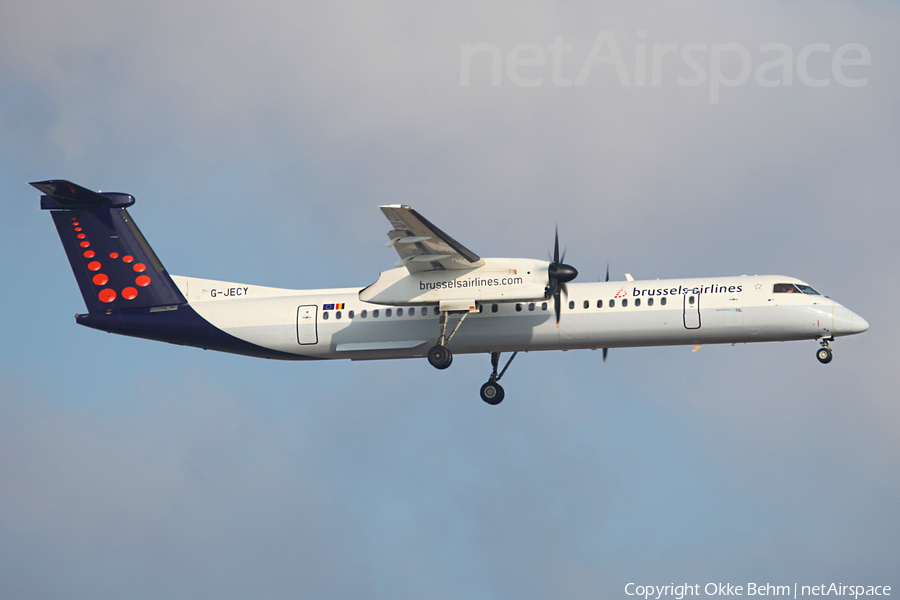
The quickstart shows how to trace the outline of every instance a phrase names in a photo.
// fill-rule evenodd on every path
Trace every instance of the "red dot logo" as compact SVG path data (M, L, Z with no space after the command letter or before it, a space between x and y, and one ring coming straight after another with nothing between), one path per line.
M90 242L86 241L82 241L80 244L80 245L82 248L86 248L90 246Z
M133 270L136 272L140 273L145 271L146 270L146 266L142 263L137 263L133 265Z
M95 285L101 286L106 284L109 280L108 276L101 273L99 273L94 276L92 280Z
M77 233L77 238L80 239L84 239L86 236L87 235L83 233L79 233L78 235Z
M82 229L81 227L77 227L76 226L75 231L79 232L83 230Z
M113 259L115 259L119 257L119 255L117 252L113 252L110 254L110 258Z
M136 277L135 283L139 286L144 287L148 286L151 282L151 280L148 276L144 275L143 275Z
M97 261L93 261L88 264L88 269L92 271L96 271L100 270L101 266L101 263Z
M85 258L92 258L95 256L95 252L91 250L88 250L83 253L83 254Z
M73 226L78 226L81 224L78 222L73 218L72 218L73 222Z
M134 259L133 256L129 255L124 255L122 259L124 263L129 263L133 262Z
M101 291L98 295L100 301L105 303L109 303L116 299L116 292L113 290L108 288Z
M138 291L133 287L127 287L122 290L122 297L128 300L131 300L137 297Z

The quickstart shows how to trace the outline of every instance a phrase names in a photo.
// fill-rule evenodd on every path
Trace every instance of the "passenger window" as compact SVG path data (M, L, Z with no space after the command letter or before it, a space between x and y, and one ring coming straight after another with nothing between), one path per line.
M570 301L568 305L570 310L573 309L574 309L574 301Z
M397 315L398 317L403 316L403 308L398 308L397 313ZM390 314L387 315L390 316Z
M622 299L622 307L627 307L628 305L628 300L626 299Z
M427 307L422 307L420 312L422 316L427 316L427 313L428 311Z
M408 309L408 313L410 317L414 317L416 312L414 307Z
M664 297L662 297L660 303L662 306L666 305L667 301L668 300Z
M598 300L597 303L597 308L602 308L603 306L603 304L602 300Z
M608 305L610 308L614 308L615 306L615 300L613 299L611 299L608 304Z
M387 317L391 317L392 315L392 310L393 309L389 308L385 310L385 316Z
M534 311L535 307L535 303L529 303L528 308L529 311Z
M342 315L341 311L336 311L335 317L337 318L335 319L341 319Z
M690 305L692 305L695 303L695 299L694 296L689 296L688 300Z
M544 311L548 310L547 309L547 302L543 302L541 306L541 309Z
M651 296L651 298L648 298L648 306L653 306L654 302L654 300Z
M516 310L517 312L521 312L522 311L522 307L521 304L517 303L516 306Z
M379 316L379 311L377 308L375 311L374 309L372 314L373 318L378 318Z
M584 309L588 309L590 305L590 302L587 300L586 299L583 303L583 307Z
M355 314L353 310L349 310L351 311L348 311L348 317L349 319L353 319Z
M495 314L498 310L498 304L492 304L491 312Z
M635 306L637 307L641 305L641 300L640 298L636 298L635 301Z
M360 315L363 319L367 318L367 310L363 309L365 310L362 310Z
M328 320L329 316L329 314L327 311L323 311L323 317L322 315L323 320Z
M435 306L433 310L435 316L439 315L440 313L440 311L439 306Z

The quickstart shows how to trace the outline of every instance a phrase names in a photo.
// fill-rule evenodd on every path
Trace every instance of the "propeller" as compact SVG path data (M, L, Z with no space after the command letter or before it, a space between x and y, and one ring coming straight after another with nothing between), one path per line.
M606 357L609 353L609 348L604 348L603 351L603 362L606 362ZM606 281L609 281L609 261L606 261ZM600 281L600 277L598 274L597 279L597 281Z
M561 259L559 251L558 226L556 230L553 258L548 268L548 285L545 289L545 298L549 299L552 295L554 299L556 318L556 324L558 327L561 315L561 292L567 292L566 283L576 278L578 274L577 270L573 267L562 262L565 256L565 250Z
M608 348L604 347L602 350L602 358L603 362L606 362L608 354ZM606 278L605 281L608 282L609 280L609 262L607 262L606 274Z

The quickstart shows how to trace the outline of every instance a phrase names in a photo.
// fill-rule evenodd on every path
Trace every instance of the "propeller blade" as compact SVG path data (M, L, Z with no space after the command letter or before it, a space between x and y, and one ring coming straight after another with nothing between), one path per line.
M556 227L555 240L554 250L553 263L560 263L559 245L558 232L558 226Z
M606 282L610 281L609 280L609 262L607 262L606 277ZM605 358L605 355L604 356Z
M556 293L557 287L555 280L551 280L550 284L545 288L545 299L549 300L552 296L553 298Z
M603 347L605 348L601 349L603 350L602 354L602 358L603 362L606 362L608 353L608 348Z
M554 303L556 318L556 326L559 327L559 325L561 314L561 288L558 286L554 295Z
M557 320L556 325L558 328L560 320L562 307L562 295L564 292L567 298L568 293L566 284L562 283L557 286L557 290L555 296L555 307Z

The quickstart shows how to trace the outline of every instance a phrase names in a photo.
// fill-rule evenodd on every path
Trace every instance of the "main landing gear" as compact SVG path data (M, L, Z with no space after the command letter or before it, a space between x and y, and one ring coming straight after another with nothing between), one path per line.
M440 336L437 344L428 351L427 356L429 363L434 367L441 370L448 368L452 362L452 352L446 346L455 334L468 314L468 312L464 312L459 321L451 332L449 336L446 335L447 323L450 311L441 311L439 320L440 328Z
M429 363L434 367L441 370L448 368L452 364L453 354L446 346L458 330L468 314L467 310L462 315L459 321L448 336L446 332L450 311L441 311L439 320L440 328L440 336L436 345L429 349L427 356ZM516 351L512 355L498 375L500 352L491 352L492 372L488 381L481 387L480 394L483 401L491 405L498 405L505 398L505 392L498 382L506 372L518 352Z
M448 368L452 363L452 352L443 345L436 345L429 349L427 356L429 363L434 367L441 370Z
M497 383L503 376L518 352L514 352L498 376L497 370L499 363L500 352L491 352L492 373L488 381L481 387L480 394L483 401L491 405L498 405L505 398L505 393L502 387Z
M832 351L829 346L829 342L834 338L822 338L820 341L822 347L817 351L816 356L820 363L827 364L831 362L833 357Z

